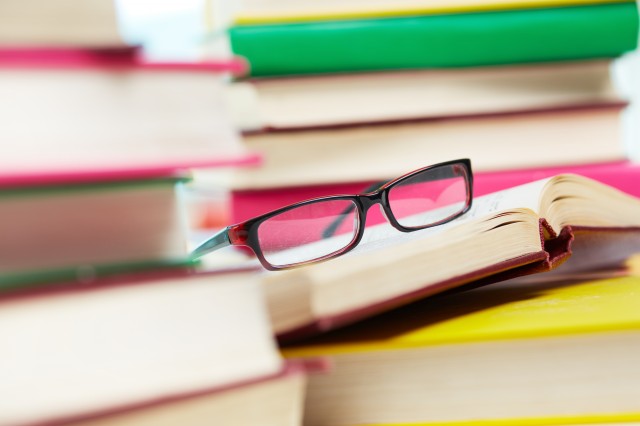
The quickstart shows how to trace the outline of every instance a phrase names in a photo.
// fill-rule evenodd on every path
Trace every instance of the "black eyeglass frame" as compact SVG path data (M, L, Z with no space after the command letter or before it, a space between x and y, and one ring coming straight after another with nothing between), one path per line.
M410 232L433 227L446 223L466 213L472 207L473 193L473 177L470 159L459 159L432 165L418 169L385 183L377 189L370 192L352 195L333 195L320 197L302 201L272 211L237 224L229 226L220 231L193 251L192 258L196 259L208 253L230 245L250 247L264 268L271 271L284 270L322 261L342 255L350 251L358 245L364 235L367 212L374 204L381 204L386 217L389 222L393 227L402 232ZM357 210L358 227L352 239L344 248L320 257L312 259L307 261L284 265L274 265L266 259L259 243L258 231L259 227L264 221L288 211L307 205L332 200L345 200L352 201ZM422 226L416 227L406 227L400 224L394 215L389 204L389 192L396 185L426 171L449 166L459 166L462 171L461 176L465 176L466 192L466 198L464 207L456 213L440 221Z

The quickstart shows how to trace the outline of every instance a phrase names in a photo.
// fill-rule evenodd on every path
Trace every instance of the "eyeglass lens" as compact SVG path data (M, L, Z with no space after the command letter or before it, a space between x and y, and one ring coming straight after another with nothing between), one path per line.
M335 253L347 247L355 238L358 228L358 210L353 200L326 200L303 205L270 218L261 223L258 229L258 240L265 260L277 267L296 264L324 257ZM342 223L331 238L326 238L323 233L336 222Z
M456 165L448 165L440 167L429 169L411 176L399 182L390 188L388 196L389 206L392 214L400 225L407 228L420 228L437 224L446 221L462 212L467 205L468 189L467 178L465 169Z

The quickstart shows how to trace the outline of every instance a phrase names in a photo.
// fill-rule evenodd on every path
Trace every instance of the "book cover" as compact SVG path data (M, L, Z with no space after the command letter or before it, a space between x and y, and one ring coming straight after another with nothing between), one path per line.
M388 69L457 67L616 57L637 47L638 11L635 2L570 7L460 14L286 24L239 26L232 27L229 32L233 52L249 60L252 76L364 71Z

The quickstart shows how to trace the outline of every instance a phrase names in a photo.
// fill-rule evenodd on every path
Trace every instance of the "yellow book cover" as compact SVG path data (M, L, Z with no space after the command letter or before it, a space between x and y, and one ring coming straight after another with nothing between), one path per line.
M375 350L392 350L419 347L496 340L517 339L609 331L614 330L640 330L640 277L629 276L617 278L582 282L574 284L564 282L536 283L515 286L510 283L496 284L469 292L431 299L324 336L300 345L284 348L284 354L289 357L314 356L341 353L365 352Z
M505 282L466 292L435 297L283 350L286 357L328 356L334 365L332 373L311 379L305 410L309 425L384 424L403 425L506 425L597 424L640 421L640 277L624 276L590 281Z
M627 0L471 0L402 0L398 1L380 0L325 0L321 2L305 2L297 0L247 0L242 4L242 8L235 14L234 21L236 25L251 25L288 23L318 21L394 17L420 15L481 12L504 10L543 8L588 5L630 2Z
M386 424L384 426L581 426L640 426L640 413L628 413L630 414L608 415L572 416L560 417L530 418L507 419L482 421L444 422L432 423L408 423ZM371 424L362 426L383 426Z

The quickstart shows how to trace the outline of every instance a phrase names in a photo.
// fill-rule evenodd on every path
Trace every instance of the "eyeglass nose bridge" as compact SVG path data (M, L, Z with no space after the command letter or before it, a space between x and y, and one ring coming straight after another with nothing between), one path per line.
M382 189L372 192L358 195L358 201L361 206L362 212L363 232L366 225L366 220L369 209L374 205L378 204L385 219L395 228L405 233L405 230L395 219L390 209L388 201L388 192Z
M357 198L360 203L362 208L365 213L374 205L379 204L383 205L383 193L382 189L377 191L371 192L357 195Z

